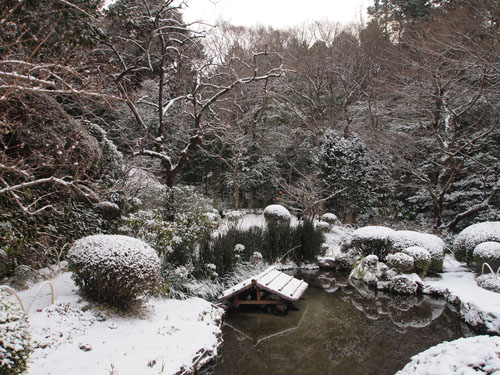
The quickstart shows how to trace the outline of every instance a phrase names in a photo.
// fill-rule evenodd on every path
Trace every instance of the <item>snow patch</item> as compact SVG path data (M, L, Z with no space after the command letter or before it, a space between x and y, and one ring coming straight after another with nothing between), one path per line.
M449 342L444 342L428 349L412 357L411 361L403 369L396 373L396 375L433 375L437 374L442 375L493 374L500 370L500 337L480 336L464 338Z

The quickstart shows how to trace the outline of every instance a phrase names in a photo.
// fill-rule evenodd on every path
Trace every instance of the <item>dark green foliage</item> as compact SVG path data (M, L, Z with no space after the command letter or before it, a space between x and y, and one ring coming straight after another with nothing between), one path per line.
M321 231L316 229L313 222L309 220L305 220L305 221L299 224L295 230L295 240L299 247L295 253L296 255L296 259L299 263L308 262L314 262L316 258L320 253L321 247L324 241L324 235Z
M244 230L236 228L230 228L225 234L220 234L215 238L207 237L201 249L194 276L202 276L206 265L211 263L215 265L219 276L223 276L232 270L237 261L249 261L255 252L261 253L265 261L272 263L288 259L300 264L307 262L314 262L319 254L324 237L321 231L315 229L314 224L310 221L306 221L295 228L285 225L271 225L265 229L254 227ZM242 253L235 252L235 247L238 243L246 247Z

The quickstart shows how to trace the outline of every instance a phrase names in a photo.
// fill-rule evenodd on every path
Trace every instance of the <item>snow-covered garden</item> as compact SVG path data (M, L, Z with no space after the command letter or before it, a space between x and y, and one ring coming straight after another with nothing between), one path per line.
M271 205L261 213L226 212L224 220L211 211L195 213L201 227L205 228L211 239L209 244L197 244L188 257L166 262L186 237L194 245L196 236L181 224L177 228L158 226L154 215L135 232L139 239L123 235L87 237L75 242L67 254L68 262L11 279L11 287L23 289L18 293L26 313L22 311L14 294L3 290L0 308L2 373L17 374L27 367L29 374L81 374L105 372L112 374L161 374L192 373L214 358L222 341L221 327L223 312L215 298L225 288L262 269L266 263L274 263L280 269L304 268L309 269L327 268L348 274L351 283L394 294L428 294L444 299L454 306L463 321L477 333L495 335L473 337L439 345L415 356L399 374L465 374L468 368L485 374L500 370L496 335L500 334L500 282L495 272L499 261L500 222L475 224L462 231L449 246L453 253L446 252L447 244L440 238L431 234L373 226L355 229L341 224L332 213L313 221L309 231L305 230L306 222L299 221L281 205ZM131 220L126 225L136 230L139 222ZM55 302L50 301L52 288L55 292ZM167 247L165 251L157 251L159 244ZM208 259L208 252L220 255Z

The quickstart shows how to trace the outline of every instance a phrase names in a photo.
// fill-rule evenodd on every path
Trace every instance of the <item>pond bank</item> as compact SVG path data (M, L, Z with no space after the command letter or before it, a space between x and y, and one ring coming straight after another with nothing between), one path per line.
M217 353L217 349L221 342L222 310L199 298L191 298L184 301L152 298L140 310L128 315L121 315L88 303L79 296L69 272L65 272L51 280L54 286L56 295L55 303L50 305L50 296L44 288L36 299L29 313L29 319L34 350L30 357L28 375L50 375L71 374L75 375L98 374L126 375L189 374L211 360ZM19 293L27 308L41 283Z

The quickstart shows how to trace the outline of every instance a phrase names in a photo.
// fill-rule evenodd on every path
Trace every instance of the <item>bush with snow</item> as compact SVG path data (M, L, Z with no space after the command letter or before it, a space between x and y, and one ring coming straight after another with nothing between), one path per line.
M413 258L415 271L421 275L425 275L431 263L431 256L429 251L424 248L417 246L412 246L403 250L403 253L408 255Z
M386 256L390 253L393 235L395 231L389 228L380 226L366 226L353 231L351 243L349 244L349 248L359 252L363 257L371 254L376 255L381 261L385 261Z
M198 245L210 231L211 225L205 215L195 215L186 218L172 221L166 220L162 215L160 210L153 210L151 211L140 211L130 214L123 219L123 224L120 230L121 234L132 236L140 239L144 241L154 248L160 256L164 256L165 260L176 265L185 265L193 261L195 251Z
M410 275L400 275L393 277L390 281L390 288L389 286L391 292L396 294L413 295L417 294L423 289L423 284L416 274Z
M413 257L404 253L400 252L400 253L391 254L386 257L386 262L389 267L394 269L399 272L404 273L408 273L413 271L414 267L414 261Z
M480 272L484 263L488 263L495 273L500 266L500 242L488 241L490 242L484 242L476 246L473 251L473 260L479 273Z
M461 231L457 236L453 244L453 251L457 260L469 263L473 261L473 252L476 246L484 242L489 242L491 241L500 242L500 222L496 221L497 222L485 222L472 225Z
M32 349L30 343L30 332L26 314L21 309L18 304L9 300L6 292L0 290L0 375L15 375L22 374L27 368L27 361Z
M489 273L488 274L484 274L477 277L476 281L478 285L482 288L498 293L500 293L500 278L498 278L495 274Z
M160 279L160 262L155 250L143 241L130 237L118 235L95 235L82 238L75 243L68 252L67 257L69 268L73 273L73 278L76 284L90 299L117 307L122 308L126 307L132 302L152 289Z
M475 337L462 338L449 342L444 342L428 349L412 357L410 362L401 370L395 375L424 375L437 374L441 375L474 374L496 374L500 372L500 337L484 336L473 336Z
M437 272L442 271L444 256L445 242L440 238L431 234L412 231L395 231L392 236L392 252L401 252L410 247L417 246L425 249L430 253L431 259L431 263L428 269Z
M284 206L275 204L265 207L263 214L267 224L289 224L291 220L291 214Z
M315 223L315 225L316 229L324 233L325 233L329 232L330 228L330 224L328 222L324 221L319 221Z
M335 214L331 213L326 213L321 216L321 221L327 222L328 223L332 225L340 223L339 222L338 218Z

